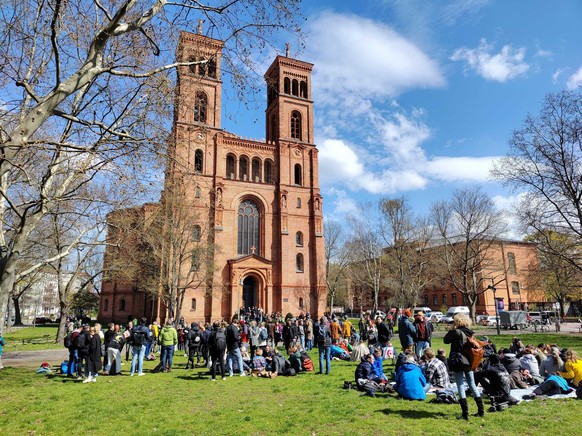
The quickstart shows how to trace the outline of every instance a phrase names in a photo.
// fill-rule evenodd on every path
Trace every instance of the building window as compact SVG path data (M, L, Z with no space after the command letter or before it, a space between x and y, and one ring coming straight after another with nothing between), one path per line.
M228 155L226 159L226 178L229 179L233 179L235 178L236 170L236 160L234 156L232 155Z
M206 123L207 107L207 95L203 92L197 92L195 97L194 108L194 121L197 122Z
M508 258L508 269L510 274L516 274L517 272L516 265L515 254L512 252L508 252L507 256Z
M257 205L252 200L246 200L240 203L238 214L238 254L242 255L255 254L259 254L260 217Z
M249 179L249 175L248 171L249 163L248 158L244 156L242 156L239 161L239 180L247 181Z
M264 182L270 184L274 183L273 172L273 162L269 160L266 160L264 164Z
M300 297L299 300L299 308L302 309L303 309L304 306L302 305L304 305L303 300L304 299Z
M296 256L296 272L304 272L304 261L303 254L299 253Z
M424 302L425 306L428 306L429 304L429 298L428 294L424 294Z
M108 307L109 303L108 299L105 299L104 304L104 311L106 312L108 311Z
M301 232L297 232L296 235L296 246L301 247L303 247L303 233Z
M520 293L520 287L519 282L516 281L512 281L511 284L512 294L515 295L519 295Z
M293 79L292 84L292 95L297 96L299 96L299 83L297 79Z
M125 299L121 299L119 303L119 311L122 312L126 310L126 303Z
M199 225L194 225L193 229L192 240L195 242L200 242L201 238L201 226Z
M203 168L203 151L199 149L198 148L195 152L195 157L194 168L195 172L199 172L198 173L202 172Z
M195 298L192 298L191 301L191 311L196 311L196 309L197 303Z
M433 294L433 306L437 307L438 305L438 298L437 294Z
M285 77L284 80L284 91L282 91L286 94L290 94L291 88L291 82L289 78Z
M193 272L198 272L200 269L203 253L202 249L199 247L195 247L191 252L191 262L190 271Z
M197 64L194 63L194 64L189 65L189 69L192 74L196 74L197 68ZM188 62L195 62L198 60L193 56L188 59Z
M295 185L301 186L302 184L302 169L300 164L295 164L294 171L294 181Z
M278 126L277 115L275 114L274 113L271 117L270 130L271 130L270 135L271 133L271 140L275 140L278 136Z
M301 81L300 86L300 97L304 98L308 98L307 86L307 82L303 81Z
M295 139L302 140L301 133L301 114L297 111L293 111L291 114L291 138Z
M260 159L256 158L255 157L252 161L252 181L259 183L261 180L261 163Z
M208 60L208 69L207 67L209 77L216 78L217 69L216 64L216 59L214 58L212 58Z
M447 301L447 296L448 295L444 294L442 296L442 305L444 306L448 306Z
M301 198L299 197L297 197L297 208L301 208L302 206Z
M455 306L458 304L457 294L455 293L453 293L452 296L452 305Z

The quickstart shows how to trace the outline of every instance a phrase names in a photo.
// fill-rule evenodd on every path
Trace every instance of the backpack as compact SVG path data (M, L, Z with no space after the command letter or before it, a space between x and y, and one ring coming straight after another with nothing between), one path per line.
M144 344L146 340L146 332L145 332L141 330L137 330L134 328L131 333L131 341L133 345L140 346Z
M225 333L223 329L219 328L215 333L214 340L214 349L218 351L222 351L226 349L226 337Z
M268 336L267 329L263 327L264 328L261 328L259 333L259 337L261 341L264 341L268 339Z
M296 376L296 370L292 368L289 368L285 370L283 374L285 376Z
M68 349L72 347L73 343L73 333L71 332L67 334L64 339L64 347Z
M302 360L302 366L304 371L310 372L314 371L313 361L308 357L307 357Z
M475 371L476 369L481 363L484 357L484 351L483 347L488 344L486 342L477 340L472 336L466 336L466 342L463 344L462 353L468 360L470 365L469 371Z
M77 349L84 349L88 347L88 345L86 339L86 335L83 333L79 333L76 337L76 344L75 344Z

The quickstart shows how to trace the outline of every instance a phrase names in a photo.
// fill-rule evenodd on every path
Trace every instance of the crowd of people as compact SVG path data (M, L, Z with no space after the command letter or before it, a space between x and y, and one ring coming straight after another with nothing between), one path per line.
M236 375L273 378L279 376L293 376L305 371L316 371L321 374L330 374L333 359L357 362L354 386L366 395L374 396L378 392L392 392L402 399L425 401L428 393L435 393L435 401L458 402L461 408L461 418L469 420L468 391L477 405L477 416L484 416L483 394L489 397L491 404L489 411L500 411L519 402L511 393L512 389L525 389L535 386L524 398L531 399L568 393L577 388L582 397L582 361L574 349L561 349L555 344L524 345L518 338L513 338L510 347L498 349L490 339L484 337L477 341L471 328L471 319L465 315L457 315L443 342L451 346L447 357L445 349L436 350L431 347L433 327L421 310L413 315L408 309L397 321L400 352L393 344L394 324L380 317L362 316L355 327L346 317L326 316L313 321L307 313L283 319L281 315L243 310L228 323L221 321L185 324L183 318L176 322L168 320L162 328L155 323L148 324L145 318L130 321L125 328L111 323L104 333L99 325L70 325L65 344L69 349L68 376L82 379L84 383L95 382L100 372L112 375L121 374L124 347L126 361L131 360L130 375L144 375L143 364L145 359L154 360L159 352L159 363L153 372L171 372L174 352L178 350L188 357L186 368L205 366L209 367L211 381ZM477 342L482 350L482 356L477 363L462 359L468 342ZM318 350L318 368L314 365L308 353L314 348ZM386 359L394 365L394 372L384 373ZM277 349L283 344L283 354ZM353 382L345 382L349 388Z

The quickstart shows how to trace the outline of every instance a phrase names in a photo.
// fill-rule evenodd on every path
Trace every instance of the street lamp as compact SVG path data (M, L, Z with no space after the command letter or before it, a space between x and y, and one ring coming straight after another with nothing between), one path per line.
M498 304L496 296L496 289L494 286L490 285L488 285L487 289L491 289L493 291L494 297L495 312L496 320L496 325L497 335L500 335L499 314L498 316Z

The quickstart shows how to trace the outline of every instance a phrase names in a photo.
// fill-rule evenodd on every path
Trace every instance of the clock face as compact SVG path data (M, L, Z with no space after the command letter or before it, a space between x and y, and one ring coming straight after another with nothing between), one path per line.
M199 132L197 135L198 139L201 140L205 137L204 136L203 133Z
M296 157L300 157L302 156L302 152L301 149L297 148L295 148L294 151L294 153Z

